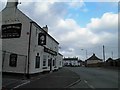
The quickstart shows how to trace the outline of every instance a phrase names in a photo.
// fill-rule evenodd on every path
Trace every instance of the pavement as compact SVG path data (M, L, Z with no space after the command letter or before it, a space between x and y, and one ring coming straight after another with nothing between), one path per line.
M40 88L68 88L77 83L80 82L80 76L76 73L70 70L63 67L63 68L58 70L58 71L47 73L36 75L30 77L32 78L28 79L24 78L26 77L22 77L14 75L10 76L11 75L3 75L2 86L3 84L3 90L8 90L21 89L25 88L26 89L33 88L31 89Z

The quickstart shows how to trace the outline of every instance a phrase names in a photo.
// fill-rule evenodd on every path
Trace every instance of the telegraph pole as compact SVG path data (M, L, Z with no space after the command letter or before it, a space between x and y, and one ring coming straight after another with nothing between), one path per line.
M87 49L86 51L86 60L87 58Z
M105 62L105 49L104 48L105 48L103 44L103 61Z

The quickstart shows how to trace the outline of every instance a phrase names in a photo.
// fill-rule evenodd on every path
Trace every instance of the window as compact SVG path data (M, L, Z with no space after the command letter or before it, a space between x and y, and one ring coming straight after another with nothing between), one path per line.
M45 55L43 55L43 66L47 66L46 65L47 56Z
M10 58L9 66L14 67L18 66L17 65L17 54L12 54L11 53Z
M35 68L39 68L40 66L40 57L38 52L36 58Z
M61 65L61 60L59 63L60 67Z
M51 59L48 59L48 65L49 67L51 63Z
M55 60L53 60L53 66L55 66Z

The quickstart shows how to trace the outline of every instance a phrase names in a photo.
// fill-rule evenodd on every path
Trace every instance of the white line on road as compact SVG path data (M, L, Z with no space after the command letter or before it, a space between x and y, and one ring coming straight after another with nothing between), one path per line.
M11 90L13 90L17 88L26 84L30 83L30 81L26 81L28 82L23 83L12 88Z
M68 88L80 82L81 80L82 79L78 79L78 80L65 87L66 88Z
M95 87L94 87L87 82L89 81L84 80L84 81L90 88L95 89Z

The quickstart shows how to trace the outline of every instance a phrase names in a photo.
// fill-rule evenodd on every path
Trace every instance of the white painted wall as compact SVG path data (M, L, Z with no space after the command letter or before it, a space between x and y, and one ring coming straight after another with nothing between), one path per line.
M70 65L71 62L71 65L75 66L79 66L80 64L79 65L78 61L74 60L65 60L64 62L63 60L63 65L67 65L65 64L69 65Z
M52 39L48 34L46 39L46 41L47 39L46 44L45 46L50 49L57 52L57 56L58 54L58 44L54 39L53 41L53 37ZM52 70L57 69L58 69L57 63L58 58L57 60L58 57L50 54L48 53L49 58L48 59L52 58L52 64L54 59L55 60L56 58L55 66L52 66ZM49 67L46 69L49 70L51 68ZM57 67L55 67L56 65ZM49 31L49 30L48 29L48 31ZM48 63L48 60L47 61ZM45 69L44 68L44 70L45 70Z
M63 56L62 55L58 53L57 60L57 65L58 69L62 67L63 65L62 61L63 63Z
M8 72L23 73L27 73L28 51L29 38L30 32L30 23L32 20L30 19L20 11L20 10L13 7L9 8L5 8L2 12L3 17L3 24L10 24L21 23L22 25L21 33L21 37L19 38L7 39L3 39L3 47L2 47L4 51L7 51L7 53L5 53L5 55L3 67L3 72ZM44 47L42 46L38 46L38 33L39 33L44 29L39 28L37 25L33 24L32 25L31 36L30 51L30 55L29 72L31 74L36 73L44 71L42 68L43 68L43 55L46 55L48 57L46 63L47 70L51 69L48 66L48 59L51 58L52 58L53 61L56 58L57 61L57 56L54 56L48 53L44 52ZM56 51L58 54L58 43L55 42L53 38L51 38L48 34L47 37L47 41L45 46L50 49ZM9 51L10 52L18 54L17 67L10 67L9 64L9 59L10 55ZM37 54L38 52L40 56L40 68L35 69L35 58ZM53 70L55 69L54 65L53 67L52 66Z
M13 8L5 8L2 12L2 16L3 20L2 21L3 25L6 24L10 24L21 23L22 25L21 33L21 37L20 38L6 39L2 39L2 45L3 45L2 47L3 51L7 51L7 53L5 53L5 58L3 64L4 62L3 68L3 72L12 72L21 73L25 73L26 69L25 71L26 66L25 66L27 58L26 60L26 56L28 55L28 45L29 35L27 35L27 32L31 31L30 30L30 21L32 21L28 18L22 13L21 12L20 10ZM11 52L14 53L18 54L17 67L10 67L9 64L9 60L10 54ZM10 53L8 53L9 51ZM24 56L21 56L22 55Z
M7 24L18 23L22 23L21 37L20 38L8 39L3 39L3 50L16 53L18 54L27 55L28 47L28 43L29 35L27 35L27 32L31 31L30 30L30 22L29 24L30 20L29 19L25 17L23 13L21 13L17 8L14 12L14 8L7 8L5 9L4 9L2 13L3 17L3 24ZM20 21L15 21L15 20L19 20ZM10 13L13 12L12 14ZM9 44L9 48L8 46Z
M2 48L2 40L0 38L0 90L2 89L2 50L1 52Z
M42 30L34 25L35 24L32 24L31 37L30 51L30 74L41 72L44 70L42 70L43 64L43 59L44 51L44 47L43 47L39 45L38 44L38 35L41 31L42 33ZM37 53L39 53L40 59L40 68L35 68L35 64L36 62L35 58L37 55Z

